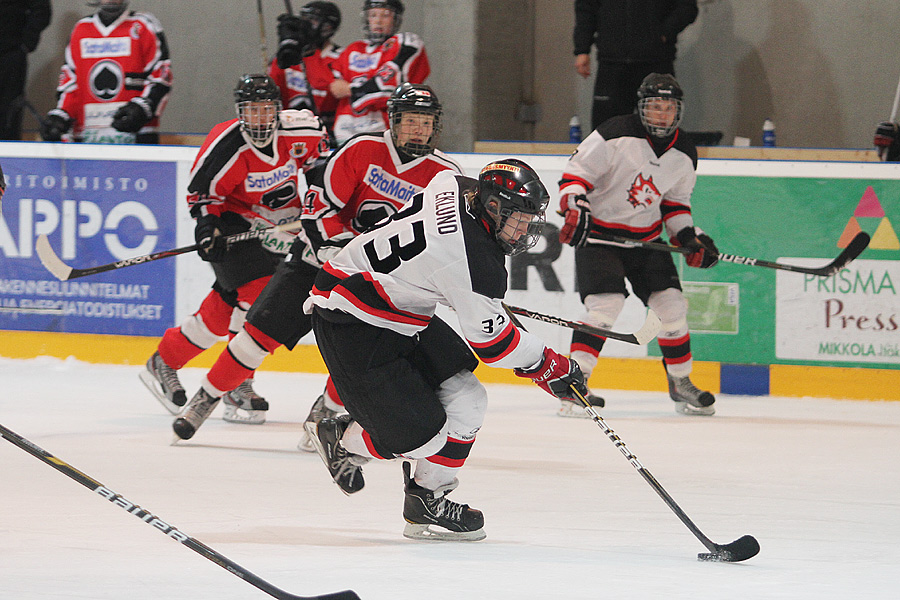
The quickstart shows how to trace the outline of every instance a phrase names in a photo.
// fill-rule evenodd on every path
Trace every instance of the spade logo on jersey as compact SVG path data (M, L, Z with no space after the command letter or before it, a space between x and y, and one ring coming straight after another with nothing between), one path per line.
M659 200L661 194L655 185L652 176L644 178L642 174L638 174L629 190L628 197L629 203L636 208L643 206L649 207Z
M265 206L273 210L282 208L294 199L298 197L298 192L297 187L294 181L290 180L272 190L265 192L262 196L260 203Z
M110 60L104 60L96 63L91 69L89 75L89 83L92 94L98 99L102 101L109 101L115 99L121 91L123 86L124 78L122 70L120 66L117 62Z

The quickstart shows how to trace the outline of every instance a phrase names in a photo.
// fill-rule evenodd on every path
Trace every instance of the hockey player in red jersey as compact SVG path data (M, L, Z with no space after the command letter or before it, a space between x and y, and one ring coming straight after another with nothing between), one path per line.
M513 368L517 375L531 379L554 396L571 395L570 385L586 395L585 381L576 363L546 346L539 338L515 326L501 304L507 290L506 256L523 252L539 241L549 195L535 172L521 160L505 159L485 165L477 180L449 172L440 173L400 211L359 236L322 267L305 307L311 311L316 342L349 414L319 421L314 443L329 472L344 494L356 493L365 486L361 466L371 459L407 458L416 462L414 473L404 461L406 538L476 540L485 538L483 513L445 497L458 485L457 474L466 461L485 416L487 391L472 373L478 363L469 347L489 366ZM438 304L454 309L464 340L434 313Z
M176 432L183 438L190 438L210 414L223 394L251 376L267 356L282 345L292 349L311 328L309 317L301 310L320 266L356 235L398 210L415 194L422 190L435 175L446 170L460 172L459 165L435 148L441 129L441 105L433 91L426 85L405 84L394 91L388 108L392 124L390 130L379 134L360 134L331 156L319 176L314 177L304 201L303 216L304 233L297 236L288 255L249 311L245 325L229 343L207 375L182 417L176 421ZM332 386L328 385L325 392L314 402L308 420L313 423L326 416L333 416L344 410ZM262 422L266 416L262 410L251 410L254 422ZM300 448L314 450L304 435Z
M386 103L394 89L404 82L423 83L430 73L429 61L421 38L413 33L398 33L402 20L404 5L400 0L364 0L363 11L365 39L357 41L346 47L331 67L341 77L330 86L338 101L334 131L337 142L342 143L357 133L383 131L388 127Z
M248 309L270 278L293 242L294 234L274 233L257 239L226 245L224 236L253 229L261 229L298 220L302 209L298 177L309 169L327 146L327 134L317 117L309 111L281 110L280 91L271 79L263 75L243 75L234 92L238 117L215 126L205 140L192 167L187 198L191 214L196 221L195 238L200 247L199 256L210 263L215 274L215 283L197 312L178 326L167 330L140 378L171 413L178 414L186 402L186 396L176 371L223 337L238 332ZM233 420L241 418L236 408L241 405L265 407L265 402L254 393L247 380L232 393L229 403L233 408L226 416Z
M302 6L298 15L284 14L278 18L279 47L275 58L270 65L269 74L280 88L283 106L293 109L309 109L317 114L331 134L333 130L337 100L331 92L329 87L336 78L330 66L339 56L341 47L331 41L341 24L341 12L333 2L314 0Z
M168 46L160 22L150 13L127 10L128 2L124 0L99 0L99 10L93 15L83 18L76 23L65 51L65 63L62 67L57 90L58 105L47 114L41 126L41 136L46 141L59 141L68 138L69 131L74 141L93 143L159 143L159 118L165 107L173 83Z
M696 180L697 151L679 129L684 95L673 75L653 73L645 78L638 91L638 112L609 119L583 141L566 164L560 184L560 207L566 218L560 233L560 241L575 246L577 285L587 312L585 323L609 329L622 310L627 294L625 283L627 277L636 296L661 317L663 327L658 339L676 412L689 415L714 415L714 395L698 389L691 381L692 361L686 303L672 256L667 252L592 243L592 232L646 241L659 240L665 226L671 242L693 250L687 257L687 265L707 269L718 262L718 250L710 237L694 226L691 210L691 197ZM589 378L597 363L604 339L574 331L570 354ZM587 416L576 403L563 398L560 416ZM591 395L592 404L603 407L603 399Z

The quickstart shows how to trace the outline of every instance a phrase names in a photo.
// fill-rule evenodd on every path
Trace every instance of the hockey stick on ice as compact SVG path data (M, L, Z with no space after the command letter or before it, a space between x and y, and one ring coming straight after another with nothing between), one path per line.
M548 323L570 328L575 330L605 338L614 339L637 345L645 345L654 339L660 330L661 325L659 317L653 311L648 309L646 319L641 328L633 333L622 333L607 329L592 326L584 323L571 321L533 311L524 308L503 304L508 312Z
M823 277L828 277L834 275L862 253L867 247L871 238L866 232L859 232L836 258L827 265L819 268L798 266L724 253L719 253L718 257L721 261L734 263L802 273ZM654 242L648 242L592 232L588 241L597 244L607 244L664 251L672 253L690 254L691 250L683 247Z
M586 398L571 384L570 389L589 415L632 465L694 535L709 551L708 553L698 553L698 560L717 562L738 562L746 560L758 554L760 549L758 541L752 536L746 535L728 544L723 545L717 544L704 535L700 530L646 468L639 461L620 438L607 424Z
M94 267L79 269L68 266L59 258L53 250L46 235L40 234L36 241L35 248L39 258L46 269L60 280L64 281L119 269L195 251L201 248L198 244L152 253ZM227 244L231 244L257 238L267 234L278 232L293 231L300 228L300 221L299 220L272 227L253 230L230 235L224 238Z
M165 522L155 515L137 505L132 503L87 475L0 424L0 435L16 446L69 477L115 505L120 507L177 541L269 595L280 600L359 600L359 596L351 590L312 596L298 596L279 589L216 551Z

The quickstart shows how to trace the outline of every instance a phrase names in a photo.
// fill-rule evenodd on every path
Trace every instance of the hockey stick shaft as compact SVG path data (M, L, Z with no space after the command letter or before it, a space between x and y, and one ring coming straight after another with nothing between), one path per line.
M64 281L119 269L195 251L201 247L197 244L148 254L93 267L78 269L66 265L56 254L53 250L46 235L42 234L37 239L35 247L38 256L45 268L60 280ZM225 238L227 245L258 238L264 235L280 232L294 231L301 227L299 219L282 225L266 228L247 231L230 235Z
M655 338L659 331L661 325L658 317L652 310L648 310L645 322L639 330L633 333L623 333L579 322L571 321L519 307L504 305L508 312L540 321L569 328L578 331L605 338L614 339L636 345L645 345Z
M582 405L588 414L645 480L697 539L709 550L710 554L699 555L704 560L731 562L736 562L748 559L757 554L759 550L758 542L751 536L745 536L727 545L716 544L701 531L650 472L642 465L638 459L628 448L623 440L613 431L590 403L579 391L574 385L570 385L569 389Z
M145 509L132 503L89 476L0 424L0 434L3 438L117 506L122 508L171 538L179 542L238 577L278 600L359 600L358 594L349 590L328 594L312 596L298 596L279 589L196 539L189 536Z
M889 120L892 122L896 121L896 119L898 112L898 108L900 108L900 81L899 79L893 102Z
M266 74L269 66L267 44L263 11L262 0L257 0L257 10L259 23L260 45L260 49L263 67L262 74Z
M755 266L801 273L824 277L833 276L858 256L869 244L870 236L864 232L859 232L836 258L826 266L817 268L792 265L768 261L761 259L746 257L725 253L719 253L718 257L721 261L750 266ZM590 236L589 241L596 244L607 244L635 248L643 248L681 254L689 254L693 251L686 248L657 242L647 242L593 232Z

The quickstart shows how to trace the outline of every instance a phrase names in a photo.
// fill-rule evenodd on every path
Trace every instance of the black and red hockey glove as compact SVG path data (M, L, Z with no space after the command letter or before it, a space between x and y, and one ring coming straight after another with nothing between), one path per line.
M537 385L549 393L559 398L573 398L570 386L574 386L583 396L587 396L589 392L582 372L577 363L549 348L544 348L542 361L535 367L528 369L514 369L514 373L518 376L532 379Z
M587 241L591 228L591 209L585 194L563 196L561 204L567 207L564 212L565 221L560 230L559 237L560 242L575 247L583 247Z
M195 233L195 241L199 245L198 253L202 260L209 262L221 262L224 258L227 251L227 243L223 235L224 227L222 220L219 216L208 214L199 217L196 222Z
M677 233L676 237L672 241L673 245L684 247L692 251L685 256L687 264L692 267L705 269L714 266L718 261L719 252L712 239L701 230L690 227L686 227Z
M882 121L877 127L874 137L874 142L879 158L883 161L893 161L900 160L900 129L900 125L894 122L888 121Z

